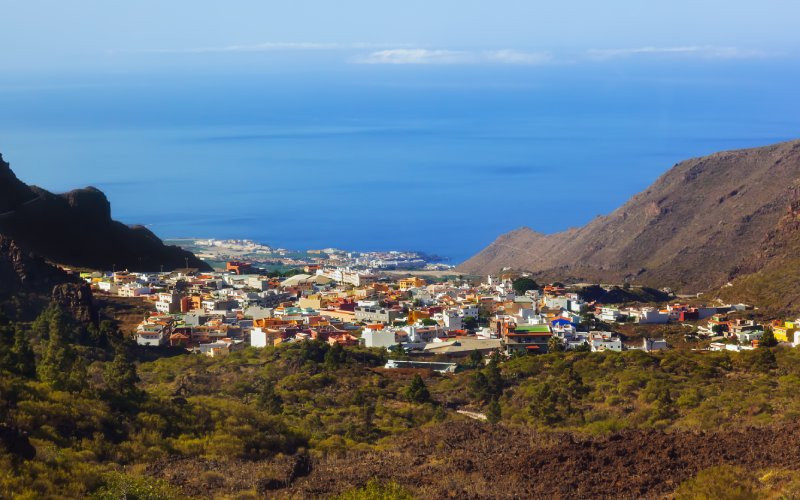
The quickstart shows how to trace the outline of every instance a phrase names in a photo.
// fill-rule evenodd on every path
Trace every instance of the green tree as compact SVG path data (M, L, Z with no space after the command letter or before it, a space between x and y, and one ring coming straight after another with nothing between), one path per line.
M274 415L282 413L283 402L282 398L275 391L274 383L269 379L264 379L261 381L256 403L260 409Z
M470 382L470 389L475 399L484 402L489 401L492 397L492 395L487 378L482 371L477 371L473 376Z
M406 397L410 402L421 403L428 402L430 399L430 394L425 383L419 374L415 374L415 375L405 392Z
M485 373L490 393L494 397L500 397L502 394L504 386L504 382L499 367L499 355L496 351L492 356L486 368Z
M29 377L34 376L36 372L35 363L35 358L34 353L27 338L26 332L21 327L16 327L14 337L14 344L12 350L14 357L14 364L13 368L15 372L23 376Z
M486 415L488 422L494 424L498 423L501 419L501 409L498 398L493 398L488 407Z
M38 375L41 380L57 390L70 390L70 380L73 368L76 363L76 355L73 347L65 341L65 330L66 326L63 321L63 316L56 315L47 322L48 326L47 331L48 341L42 358L37 368Z
M0 369L13 370L16 361L11 344L13 338L12 333L12 329L10 325L4 325L1 323L5 321L0 317Z
M581 398L589 392L589 388L584 385L581 376L571 368L570 368L557 377L550 377L546 380L536 385L533 391L529 411L533 417L549 425L560 423L571 418L583 422L583 413L579 406Z
M548 345L548 352L552 353L556 352L560 352L564 350L564 344L560 338L554 335L548 339L547 347Z
M514 291L518 295L524 295L527 291L531 290L535 290L539 289L539 285L532 279L527 277L522 277L512 281L512 287Z
M578 346L573 349L574 352L590 352L591 350L591 346L586 342L584 342L584 343Z
M123 344L116 349L115 355L112 362L106 364L104 372L104 377L109 395L115 402L126 406L138 402L142 399L143 395L142 391L138 389L137 384L139 378L137 374L135 364L128 358L128 351Z
M478 319L472 316L468 316L463 319L463 320L462 324L465 330L474 331L478 326L479 324Z
M483 357L478 350L473 350L470 354L468 359L468 363L470 367L476 368L480 367L483 363Z
M324 362L326 367L330 369L335 369L345 363L347 358L347 354L342 345L338 343L334 343L327 351L324 356Z
M715 324L717 325L713 325L711 329L713 333L719 334L718 335L728 331L728 329L727 325L721 324Z
M778 343L771 328L765 330L759 343L759 347L775 347Z

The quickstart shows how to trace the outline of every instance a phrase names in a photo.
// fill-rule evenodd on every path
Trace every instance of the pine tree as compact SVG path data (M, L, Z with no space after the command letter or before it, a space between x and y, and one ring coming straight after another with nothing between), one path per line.
M483 363L483 356L477 350L473 350L469 356L469 365L476 368L480 367Z
M501 409L498 398L494 398L489 405L486 414L488 422L494 424L501 420Z
M0 370L13 370L15 363L15 359L11 343L12 336L10 327L0 324Z
M50 324L54 327L49 329L49 339L45 351L39 364L37 370L40 379L55 389L60 390L67 390L69 385L69 378L75 357L71 347L65 341L63 337L63 333L54 322Z
M264 379L261 384L256 403L259 408L273 415L280 414L282 411L282 406L283 402L281 397L274 391L274 383L268 379Z
M488 381L484 373L479 371L474 374L470 384L470 388L475 399L483 402L488 401L492 397Z
M416 374L412 380L409 386L406 390L406 397L409 401L417 403L423 403L430 400L430 394L423 380L419 374Z
M324 358L324 362L326 366L330 369L334 369L345 363L347 356L347 354L341 344L335 343L326 351Z
M485 371L485 375L488 383L490 395L496 398L500 397L502 395L504 384L499 367L499 355L494 353Z
M761 339L759 343L759 347L772 347L777 345L778 343L771 328L767 328L764 332Z
M119 402L130 403L134 403L140 400L142 394L136 385L139 380L136 370L135 364L128 358L127 350L124 345L120 345L116 350L115 355L112 362L106 364L104 375L107 388L111 396Z
M30 377L34 376L36 372L35 367L35 358L34 353L27 338L26 333L22 328L15 329L13 352L15 358L14 371L23 376Z

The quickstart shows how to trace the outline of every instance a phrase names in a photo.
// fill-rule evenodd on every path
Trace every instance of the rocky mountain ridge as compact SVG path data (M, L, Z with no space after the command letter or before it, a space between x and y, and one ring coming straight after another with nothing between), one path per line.
M626 204L607 216L599 217L582 227L546 236L524 227L502 235L488 247L461 265L459 271L472 274L494 273L505 267L530 271L542 278L580 281L629 282L657 287L668 286L681 291L696 292L722 285L746 270L752 272L766 263L753 258L762 246L769 233L777 228L792 201L800 174L800 141L796 140L758 148L722 152L681 162L665 173L646 190L632 197Z
M17 246L53 262L70 266L106 270L114 268L147 271L170 270L187 266L207 270L212 268L191 253L174 246L167 246L154 234L143 226L128 226L112 219L110 204L104 193L92 186L57 195L36 186L28 186L17 178L6 161L0 155L0 234L13 240Z

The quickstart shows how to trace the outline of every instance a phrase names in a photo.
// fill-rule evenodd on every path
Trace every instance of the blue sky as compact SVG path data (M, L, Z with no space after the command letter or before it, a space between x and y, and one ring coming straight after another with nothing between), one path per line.
M246 67L255 63L275 69L303 67L316 68L362 64L455 65L518 65L591 64L618 59L689 58L716 60L763 58L793 58L800 44L800 32L795 25L800 16L800 2L789 0L740 1L698 0L647 1L635 0L538 2L530 0L416 0L392 1L356 0L324 1L294 0L290 2L260 1L137 1L89 0L70 2L33 0L24 2L1 1L0 62L6 75L48 72L125 71L190 68L212 63Z

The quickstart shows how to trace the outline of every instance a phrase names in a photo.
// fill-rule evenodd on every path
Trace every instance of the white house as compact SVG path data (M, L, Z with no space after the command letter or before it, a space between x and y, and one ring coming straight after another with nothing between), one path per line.
M373 330L367 327L363 332L361 337L364 341L365 347L388 348L397 344L394 331L389 329Z
M590 343L592 352L605 351L609 350L612 351L622 351L622 343L620 338L611 336L611 333L602 333L599 332L591 334Z
M450 330L461 330L463 327L463 323L461 315L460 316L459 311L450 309L443 311L442 316L445 329Z
M639 324L667 324L670 320L670 314L667 312L663 312L654 308L644 308L635 313L637 314Z
M649 352L659 350L664 350L669 349L666 340L662 339L655 339L643 338L643 351Z
M599 317L600 320L610 322L616 322L622 315L617 307L602 307Z
M760 330L753 330L749 331L745 331L735 334L736 337L739 342L745 344L750 344L754 340L760 340L763 336L764 331Z
M117 284L113 282L107 281L102 281L97 284L98 289L103 292L111 294L117 294L119 288Z
M464 318L468 317L472 317L477 319L479 316L479 307L475 304L465 304L460 306L460 316Z
M149 287L144 287L137 284L130 284L126 285L120 286L119 285L117 294L121 297L138 297L144 295L149 295L152 293L152 289Z
M173 313L178 312L180 304L180 298L177 294L171 293L159 293L158 296L158 300L155 305L158 312L164 314L169 314Z
M148 324L146 325L140 325L137 331L137 335L136 340L138 345L143 346L156 347L164 345L169 341L168 330L163 325L153 324Z
M261 328L252 328L250 335L250 345L253 347L263 348L269 345L266 332Z

